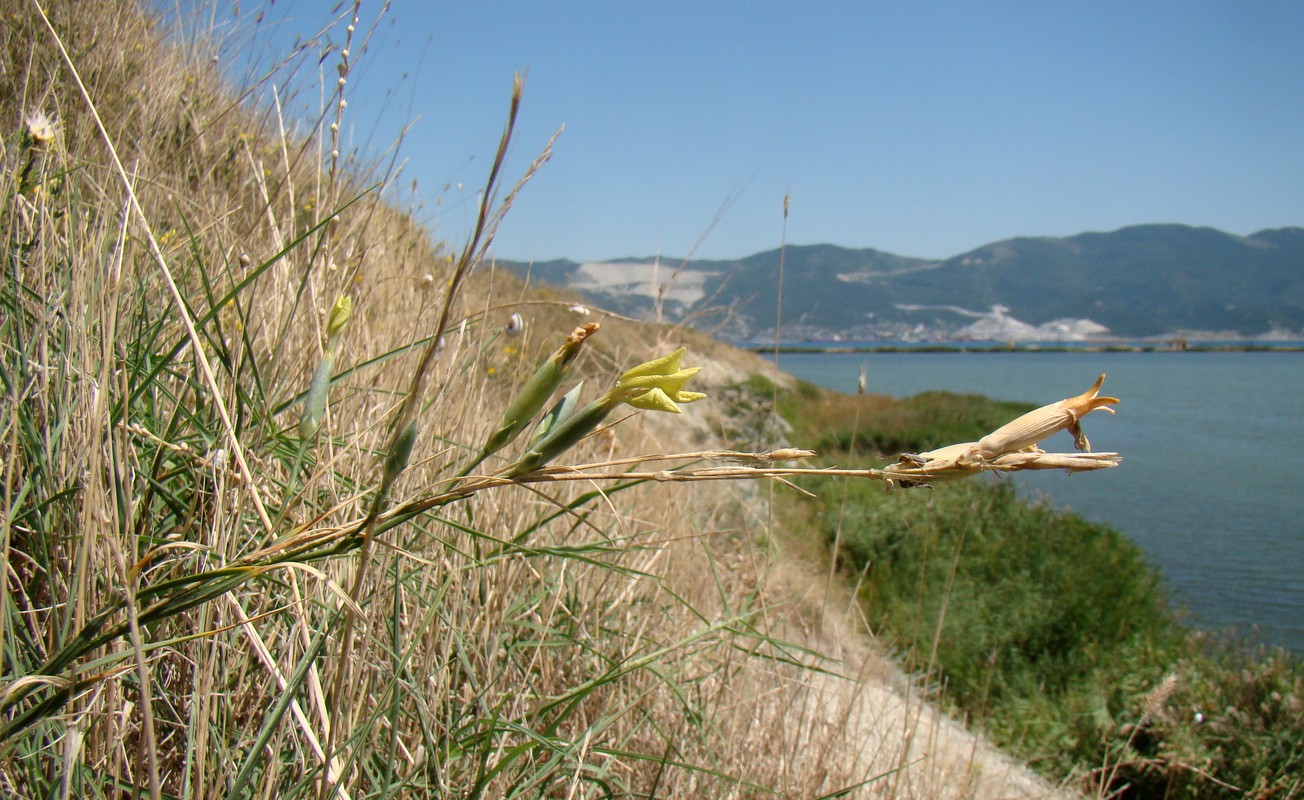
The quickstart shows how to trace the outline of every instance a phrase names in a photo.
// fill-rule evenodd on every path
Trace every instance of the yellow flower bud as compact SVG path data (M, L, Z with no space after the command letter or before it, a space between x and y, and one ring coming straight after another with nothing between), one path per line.
M352 304L351 296L341 295L335 303L328 317L327 328L327 334L328 340L336 338L347 324L351 316Z

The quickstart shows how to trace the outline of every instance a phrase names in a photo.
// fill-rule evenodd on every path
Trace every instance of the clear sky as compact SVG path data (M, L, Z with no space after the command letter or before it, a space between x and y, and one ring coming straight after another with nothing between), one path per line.
M528 71L523 108L507 176L514 181L559 126L565 126L552 160L525 190L501 229L494 250L500 258L593 260L627 256L734 258L777 247L784 239L783 197L792 196L786 242L871 247L913 257L947 257L1013 235L1066 235L1154 221L1206 225L1241 234L1304 222L1304 2L1093 0L1089 2L591 2L395 0L376 23L381 4L363 1L361 31L374 30L366 49L354 48L344 129L354 144L377 154L405 128L403 184L417 180L421 216L439 238L462 240L503 126L514 71ZM267 8L253 46L283 50L296 35L312 35L332 19L332 2L280 0ZM247 25L261 5L245 2L236 18ZM331 83L338 55L322 62ZM343 42L342 24L328 38Z

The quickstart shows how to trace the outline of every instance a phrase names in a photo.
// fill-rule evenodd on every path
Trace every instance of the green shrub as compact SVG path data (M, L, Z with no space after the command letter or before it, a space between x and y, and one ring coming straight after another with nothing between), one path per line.
M996 401L981 396L937 391L900 399L879 395L845 395L827 391L799 380L792 388L777 391L777 410L794 428L792 440L826 455L859 454L891 455L903 452L919 452L945 444L975 440L1012 418L1033 408L1031 404ZM767 378L754 375L737 389L767 402L775 396L774 384Z
M801 484L818 496L798 511L811 518L848 579L856 582L866 615L879 635L900 651L905 666L937 687L940 696L978 724L995 741L1046 774L1100 796L1144 798L1301 797L1304 782L1304 675L1297 660L1282 652L1248 648L1241 642L1191 632L1173 614L1157 572L1138 547L1115 530L1047 506L1019 500L1016 478L959 480L931 490L884 492L880 486L836 478L810 478ZM822 440L868 442L914 450L977 437L968 432L989 429L1000 407L977 398L931 393L880 408L836 429L828 410L836 401L820 400L813 411L793 410L799 431L826 422Z
M862 591L871 619L882 620L899 640L913 649L918 666L926 667L933 659L945 665L951 696L964 707L979 708L986 702L999 706L1005 698L1064 689L1092 669L1100 656L1139 636L1168 636L1172 631L1155 573L1136 548L1114 531L1049 508L1020 502L1009 482L970 481L943 485L930 494L853 490L842 516L841 554L850 567L867 575Z

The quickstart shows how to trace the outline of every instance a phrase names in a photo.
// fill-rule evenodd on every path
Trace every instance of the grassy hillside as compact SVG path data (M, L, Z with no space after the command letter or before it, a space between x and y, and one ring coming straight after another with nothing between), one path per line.
M733 449L818 448L832 464L860 466L858 453L912 451L980 437L1028 408L969 397L845 398L771 376L763 361L690 331L572 310L574 297L527 288L483 259L497 225L507 223L517 177L486 168L480 228L469 242L444 242L381 199L395 174L337 136L368 21L348 18L251 87L223 83L208 30L171 29L137 6L117 2L0 0L0 233L0 519L0 794L17 797L742 797L1025 798L1175 791L1171 796L1298 796L1300 676L1292 661L1224 651L1214 659L1157 612L1152 575L1115 535L1025 505L972 479L948 491L882 492L905 473L816 471ZM1068 786L1058 791L935 710L932 700L958 708ZM504 75L502 148L508 147L523 90ZM776 505L794 480L823 499ZM278 116L321 96L315 121ZM882 652L885 641L922 682L907 679Z
M224 86L206 32L168 33L137 5L105 1L0 0L0 231L4 237L0 281L0 514L4 519L0 598L0 788L12 797L826 797L1041 797L1050 790L918 700L888 687L891 674L840 588L806 565L776 556L784 531L770 527L769 494L749 481L724 482L697 457L661 457L734 443L741 429L732 408L709 397L677 414L657 412L747 378L761 363L688 332L572 313L568 299L533 293L485 266L482 256L520 178L486 171L480 229L470 241L443 245L379 198L394 175L338 139L349 72L361 57L366 20L348 20L254 86ZM538 437L529 424L581 379L580 405ZM315 124L277 116L293 97L324 98ZM504 75L505 149L520 99ZM729 477L757 477L728 459ZM318 56L332 78L319 87Z

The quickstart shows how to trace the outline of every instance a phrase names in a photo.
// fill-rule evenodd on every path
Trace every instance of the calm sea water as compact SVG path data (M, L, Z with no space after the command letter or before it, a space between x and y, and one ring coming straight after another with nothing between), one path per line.
M1095 451L1118 451L1125 457L1121 467L1092 474L1024 473L1012 477L1026 496L1043 496L1094 521L1108 523L1142 546L1165 576L1177 604L1189 611L1192 623L1215 630L1232 628L1304 654L1304 352L1117 352L1020 352L1016 353L783 353L778 357L781 368L802 379L839 391L854 392L861 364L867 368L869 391L901 397L932 389L982 394L993 398L1043 404L1085 391L1100 372L1109 373L1102 393L1122 398L1114 417L1098 411L1083 422ZM1064 432L1045 443L1045 449L1068 452L1073 444Z

